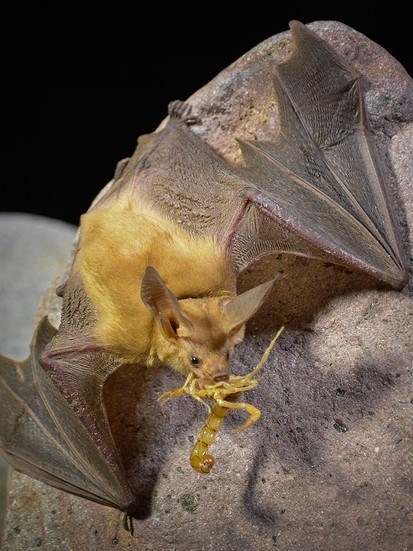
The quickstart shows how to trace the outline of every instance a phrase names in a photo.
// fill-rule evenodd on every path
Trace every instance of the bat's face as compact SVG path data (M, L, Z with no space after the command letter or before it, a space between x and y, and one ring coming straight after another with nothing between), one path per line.
M207 298L205 299L190 299L179 301L182 314L190 323L190 329L184 326L177 329L177 338L170 341L176 352L176 361L172 367L186 373L192 372L197 378L200 386L213 384L222 381L228 381L230 374L229 362L236 345L243 341L245 329L244 324L233 327L231 321L224 313L225 301L217 298Z
M153 336L152 350L161 362L185 374L194 373L198 379L199 385L209 385L228 380L230 374L229 361L235 346L243 340L246 321L261 307L273 284L273 280L258 286L238 296L231 296L223 292L227 296L178 299L167 286L154 268L148 266L142 283L141 298L156 320Z

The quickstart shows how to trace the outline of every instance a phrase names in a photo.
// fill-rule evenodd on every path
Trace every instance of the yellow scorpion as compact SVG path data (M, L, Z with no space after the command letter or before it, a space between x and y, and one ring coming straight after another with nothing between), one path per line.
M255 379L253 378L265 363L276 341L285 327L281 327L263 354L259 363L251 372L244 376L231 375L228 382L223 381L200 388L194 374L190 373L182 387L163 393L158 399L164 404L173 398L177 398L186 394L192 397L204 405L210 412L200 432L195 445L190 454L190 464L198 473L209 473L215 462L214 458L208 453L208 449L215 439L217 433L230 409L245 409L249 415L248 420L234 432L238 432L247 428L257 421L261 415L260 410L249 403L237 401L241 393L255 388L262 377ZM212 408L204 399L206 398L212 400L213 404Z

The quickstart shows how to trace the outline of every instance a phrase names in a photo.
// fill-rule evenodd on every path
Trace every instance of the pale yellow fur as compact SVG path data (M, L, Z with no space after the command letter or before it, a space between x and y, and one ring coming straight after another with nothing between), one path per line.
M135 203L126 196L106 207L94 210L82 216L80 246L75 263L75 269L80 271L88 295L96 307L98 319L95 329L95 336L107 349L119 355L127 362L155 363L154 340L161 338L159 331L154 327L154 319L140 298L141 283L147 266L153 266L178 298L235 295L235 279L228 260L213 237L191 237L181 226Z

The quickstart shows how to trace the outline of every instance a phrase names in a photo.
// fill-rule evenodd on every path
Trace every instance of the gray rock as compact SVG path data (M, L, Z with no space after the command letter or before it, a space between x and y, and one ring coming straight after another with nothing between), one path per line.
M244 374L254 366L281 322L289 325L268 363L264 381L245 398L262 409L262 418L255 426L237 435L230 430L240 425L242 414L229 414L212 450L217 462L210 475L199 475L190 469L187 456L205 417L204 409L189 399L174 401L161 409L155 398L163 391L181 384L180 378L165 369L152 375L129 367L121 370L109 381L105 397L116 442L142 504L133 537L122 529L121 513L58 491L22 475L12 475L4 549L113 549L141 548L173 551L250 549L271 550L401 550L413 548L412 503L413 429L411 424L413 392L413 307L411 282L402 292L388 291L364 275L314 261L283 256L262 260L246 272L239 286L246 287L274 272L274 265L285 274L267 305L249 325L247 339L238 349L233 371ZM408 227L413 210L412 167L413 84L404 70L387 52L362 35L339 23L323 22L311 26L353 63L368 81L367 103L407 252L412 256ZM277 114L271 91L271 67L290 53L289 34L282 33L257 46L193 96L190 101L204 123L196 130L226 157L235 161L239 155L233 136L270 138L276 130Z
M69 260L75 234L77 228L64 222L33 215L8 213L0 213L0 257L1 261L0 272L0 349L2 354L21 360L27 357L34 326L34 321L39 302L54 278L59 278Z

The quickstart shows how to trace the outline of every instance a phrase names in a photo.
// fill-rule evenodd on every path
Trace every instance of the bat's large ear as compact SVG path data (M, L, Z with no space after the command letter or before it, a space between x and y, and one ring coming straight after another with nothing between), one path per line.
M148 308L156 320L160 323L164 336L169 339L175 339L179 336L188 336L193 330L193 326L191 322L181 314L178 299L166 285L155 268L149 266L146 270L142 283L141 292L141 298L146 307Z
M225 304L223 308L225 315L230 319L230 334L234 334L239 331L244 324L255 314L262 305L268 296L274 283L278 277L277 277L272 280L251 289L235 297Z

